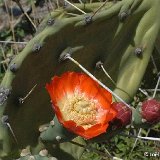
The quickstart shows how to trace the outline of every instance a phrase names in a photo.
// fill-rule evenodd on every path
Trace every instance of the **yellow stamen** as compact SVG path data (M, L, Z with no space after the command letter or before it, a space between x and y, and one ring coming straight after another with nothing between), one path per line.
M57 105L58 105L62 114L63 118L65 121L72 120L79 126L81 126L85 129L87 129L91 127L97 123L97 118L96 118L98 114L98 110L96 106L97 106L97 101L93 99L88 99L86 95L81 93L76 90L75 92L71 94L71 93L64 97L59 101Z

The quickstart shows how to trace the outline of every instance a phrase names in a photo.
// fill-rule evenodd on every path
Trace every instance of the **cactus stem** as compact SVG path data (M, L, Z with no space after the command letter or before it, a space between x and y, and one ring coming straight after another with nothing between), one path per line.
M37 85L37 84L32 87L32 88L25 97L21 98L19 98L19 103L23 104L24 102L34 90Z
M132 106L131 108L129 104L128 104L116 94L110 89L101 82L95 77L87 70L80 64L74 59L69 55L71 54L66 54L65 59L69 59L70 60L75 64L81 68L86 74L98 83L98 84L111 93L118 99L122 102L128 107L131 109L133 109Z
M73 7L77 9L79 11L84 14L86 14L86 12L84 12L84 11L80 9L76 6L67 0L64 0L65 2L69 4Z

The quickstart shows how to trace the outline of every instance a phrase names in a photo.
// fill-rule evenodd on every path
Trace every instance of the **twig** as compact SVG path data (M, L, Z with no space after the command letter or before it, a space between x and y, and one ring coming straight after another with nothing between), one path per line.
M0 43L3 43L8 44L6 43L15 44L27 44L29 42L21 42L9 41L0 41Z
M18 1L20 0L12 0L16 2L19 7L21 11L25 16L28 22L32 25L36 32L37 28L35 24L34 24L30 17L24 10L20 2Z

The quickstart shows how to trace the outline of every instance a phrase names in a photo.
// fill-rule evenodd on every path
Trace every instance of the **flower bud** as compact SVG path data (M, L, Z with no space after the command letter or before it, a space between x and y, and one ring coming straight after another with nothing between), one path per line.
M127 125L130 124L132 117L132 113L131 109L124 104L125 103L119 102L113 102L112 105L112 109L113 107L116 111L117 109L117 114L115 118L114 118L112 122L114 126L114 127L119 128Z
M141 106L142 111L141 112L142 118L146 120L146 122L151 123L155 123L160 121L160 102L154 99L149 99L151 100L147 100L142 103L142 108Z

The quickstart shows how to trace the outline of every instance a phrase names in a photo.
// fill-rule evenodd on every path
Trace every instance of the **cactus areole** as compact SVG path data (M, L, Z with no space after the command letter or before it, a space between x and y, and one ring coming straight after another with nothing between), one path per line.
M99 86L98 83L93 80L88 76L86 74L73 72L66 72L60 77L54 76L50 84L47 84L46 87L51 97L53 108L60 123L66 128L72 132L86 139L89 139L99 135L105 132L109 125L109 122L115 117L117 113L115 109L111 108L112 97L111 93L110 93Z

